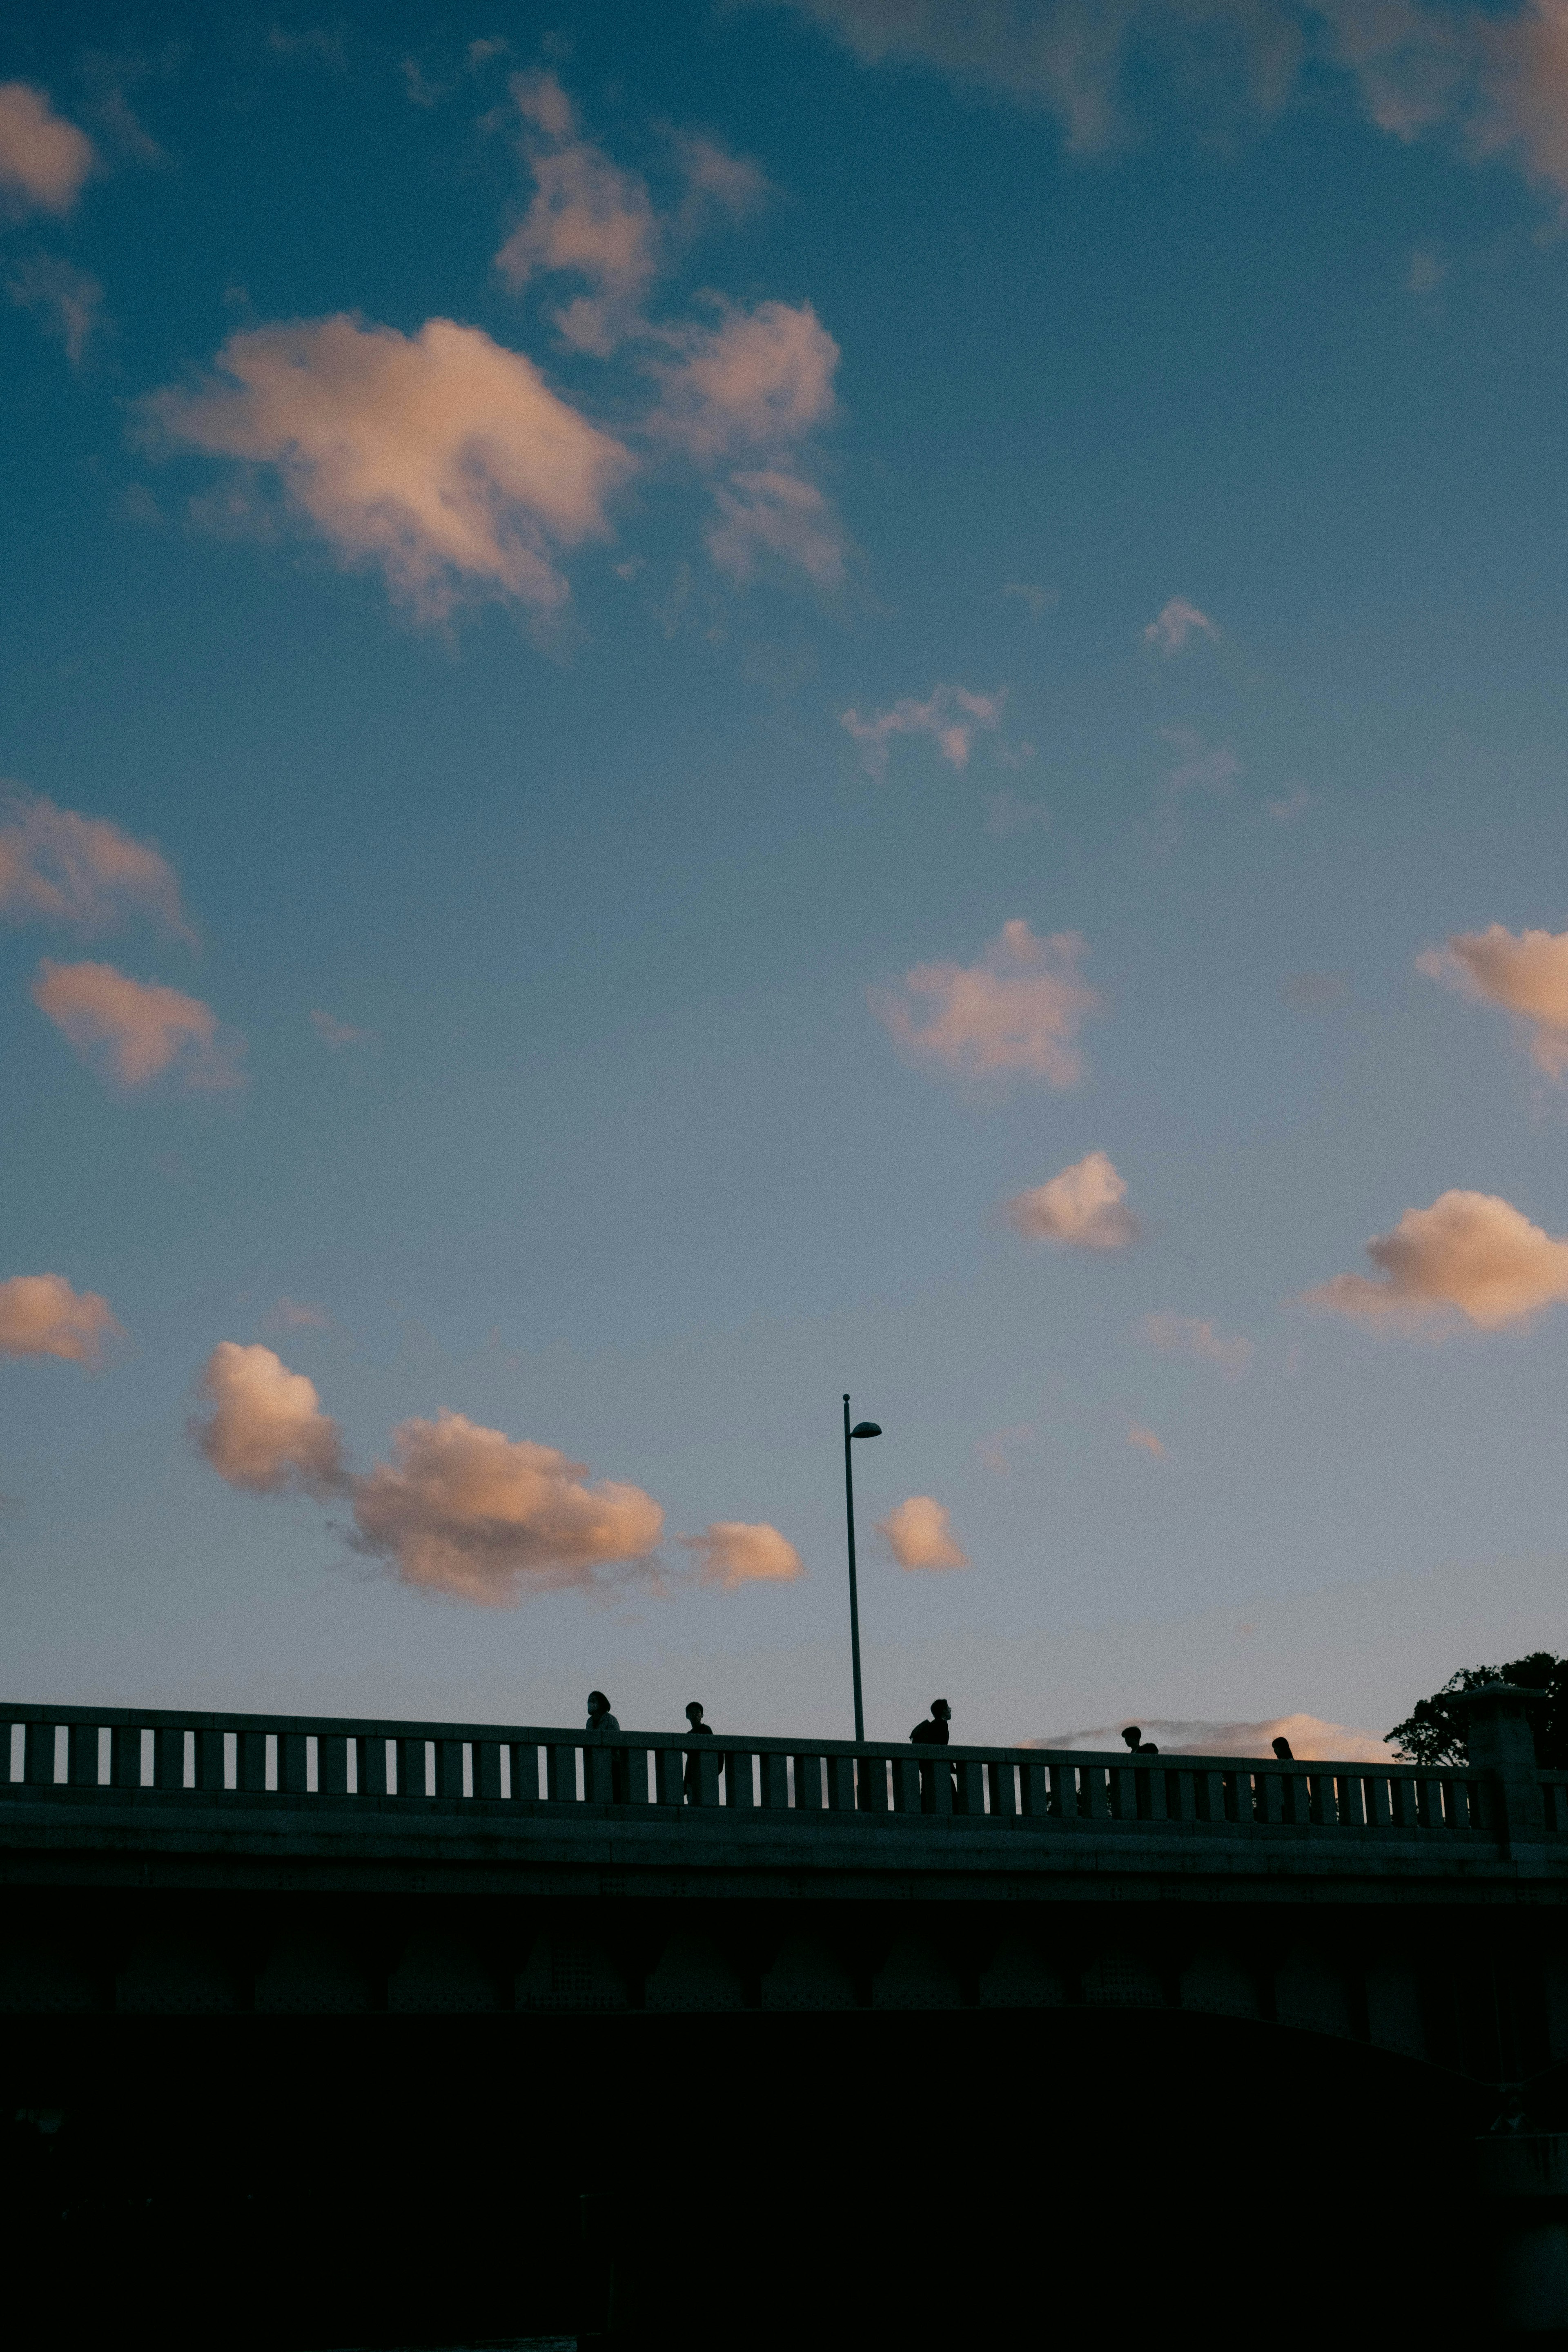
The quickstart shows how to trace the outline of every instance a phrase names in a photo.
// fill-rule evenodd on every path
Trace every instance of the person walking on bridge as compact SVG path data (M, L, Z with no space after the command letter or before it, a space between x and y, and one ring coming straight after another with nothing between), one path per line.
M910 1735L911 1744L949 1745L949 1729L952 1709L946 1698L938 1698L931 1701L929 1717L913 1727ZM934 1765L922 1762L921 1767L922 1811L934 1811ZM952 1780L955 1790L957 1775L953 1769Z
M683 1785L686 1802L695 1804L701 1802L701 1778L700 1751L688 1749ZM689 1736L694 1738L713 1737L712 1727L703 1719L704 1710L701 1703L693 1701L688 1704L685 1710L689 1727Z
M588 1695L588 1712L585 1728L591 1731L618 1731L620 1727L617 1719L611 1710L610 1700L602 1691L595 1690Z

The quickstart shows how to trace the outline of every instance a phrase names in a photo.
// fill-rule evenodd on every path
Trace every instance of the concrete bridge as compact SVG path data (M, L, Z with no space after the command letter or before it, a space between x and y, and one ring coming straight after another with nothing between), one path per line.
M250 2309L260 2344L416 2341L418 2311L439 2336L580 2324L616 2341L665 2341L694 2305L750 2299L738 2343L792 2340L780 2311L839 2296L879 2341L851 2221L906 2220L900 2265L876 2263L875 2310L943 2311L1013 2332L1028 2305L1031 2180L1048 2147L1080 2152L1048 2200L1052 2223L1115 2263L1113 2216L1137 2179L1138 2242L1169 2294L1191 2257L1203 2166L1232 2217L1254 2204L1247 2147L1266 2166L1340 2165L1321 2219L1378 2158L1380 2211L1405 2217L1381 2269L1329 2228L1300 2293L1356 2291L1405 2321L1441 2277L1446 2316L1469 2295L1479 2324L1503 2259L1514 2317L1551 2312L1553 2263L1568 2255L1556 2195L1558 2070L1568 2079L1568 1775L1538 1772L1520 1700L1503 1691L1478 1704L1468 1769L772 1739L10 1705L11 1778L0 1781L0 2048L21 2197L35 2200L51 2292L72 2294L85 2339L104 2319L93 2283L51 2266L90 2209L122 2266L191 2233L174 2184L202 2210L213 2263L189 2322L264 2231L273 2266ZM816 2217L763 2305L734 2167ZM1290 2196L1277 2183L1230 2255L1237 2293L1270 2281ZM1529 2139L1482 2147L1482 2166L1537 2202L1477 2198L1476 2140L1522 2084ZM949 2228L953 2199L986 2210L1015 2253L1000 2263ZM947 2160L905 2214L887 2166L910 2147ZM1434 2166L1468 2179L1466 2231L1439 2227ZM847 2205L809 2189L831 2159L858 2183ZM638 2190L598 2153L607 2141L635 2149ZM459 2276L441 2253L459 2216L471 2253ZM334 2179L330 2229L304 2189ZM152 2188L138 2215L125 2204L128 2168ZM373 2282L349 2248L379 2247ZM702 2215L700 2253L679 2225Z

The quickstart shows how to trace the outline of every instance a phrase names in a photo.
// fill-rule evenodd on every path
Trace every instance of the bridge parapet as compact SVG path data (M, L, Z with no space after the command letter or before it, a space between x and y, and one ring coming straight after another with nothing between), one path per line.
M1568 1839L1568 1773L1538 1774L1513 1736L1500 1772L1489 1758L1468 1768L1170 1755L1148 1758L1026 1748L947 1747L647 1732L593 1733L563 1727L0 1703L11 1753L0 1796L99 1808L199 1797L206 1805L243 1811L279 1801L350 1818L457 1811L492 1820L587 1810L654 1820L676 1807L723 1814L734 1829L747 1817L788 1817L792 1832L828 1830L849 1814L858 1827L917 1832L952 1819L1001 1831L1011 1825L1144 1832L1154 1838L1216 1831L1266 1841L1274 1832L1342 1839L1347 1831L1497 1847L1524 1828L1549 1843Z

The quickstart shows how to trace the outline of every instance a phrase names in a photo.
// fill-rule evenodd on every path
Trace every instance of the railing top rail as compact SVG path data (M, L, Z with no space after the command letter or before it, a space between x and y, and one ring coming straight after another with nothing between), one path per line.
M694 1745L689 1728L594 1732L577 1727L305 1716L0 1701L0 1722L199 1730L396 1739L490 1741L541 1747L570 1745L672 1749ZM1241 1771L1463 1781L1479 1776L1475 1766L1428 1766L1394 1759L1378 1762L1163 1753L1154 1758L1134 1756L1124 1750L1095 1751L1026 1747L949 1745L942 1748L900 1741L856 1742L803 1735L784 1738L713 1732L699 1743L717 1753L863 1757L870 1760L910 1757L997 1764L1236 1773Z

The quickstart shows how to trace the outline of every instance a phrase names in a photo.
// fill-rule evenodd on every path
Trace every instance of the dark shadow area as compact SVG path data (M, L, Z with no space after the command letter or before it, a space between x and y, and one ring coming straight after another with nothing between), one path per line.
M1265 2026L1163 2011L1068 2010L782 2016L64 2020L8 2022L0 2040L9 2304L22 2340L70 2347L154 2340L166 2352L295 2352L572 2333L605 2345L1042 2344L1095 2315L1134 2329L1237 2331L1237 2341L1319 2330L1371 2343L1422 2331L1450 2341L1471 2318L1485 2252L1465 2182L1469 2141L1497 2101L1457 2076L1355 2045Z

